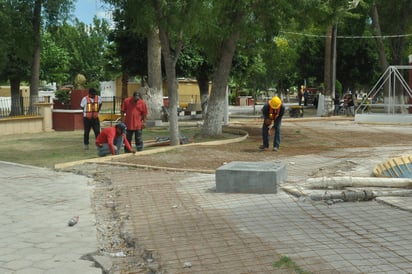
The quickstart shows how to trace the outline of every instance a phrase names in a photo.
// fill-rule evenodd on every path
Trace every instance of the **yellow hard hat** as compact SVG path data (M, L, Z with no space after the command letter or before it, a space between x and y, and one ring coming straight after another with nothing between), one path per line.
M270 105L272 109L277 109L279 108L281 104L281 100L278 96L274 96L269 102L269 106Z

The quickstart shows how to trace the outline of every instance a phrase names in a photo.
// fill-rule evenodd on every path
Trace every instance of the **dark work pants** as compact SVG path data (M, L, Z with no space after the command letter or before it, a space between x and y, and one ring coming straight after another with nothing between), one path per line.
M142 151L143 149L143 142L142 135L142 131L141 129L139 130L127 130L126 135L126 137L130 145L132 145L132 140L133 134L135 135L135 139L134 139L136 147L136 151ZM125 151L128 152L127 150L125 147Z
M84 120L84 144L87 145L89 144L89 135L92 128L94 133L96 139L100 132L100 122L98 118L93 119L89 119L85 117L84 116L83 122Z

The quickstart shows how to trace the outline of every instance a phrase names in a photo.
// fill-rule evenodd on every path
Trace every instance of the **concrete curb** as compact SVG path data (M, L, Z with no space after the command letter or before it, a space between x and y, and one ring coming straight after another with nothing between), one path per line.
M193 143L177 146L166 146L148 150L144 150L133 155L137 157L140 155L147 155L170 151L172 150L190 146L214 146L227 144L232 143L240 142L247 139L249 135L246 131L236 128L225 127L221 130L226 133L230 133L239 135L243 135L237 138L222 140L211 141L198 143ZM133 165L125 163L114 162L114 160L128 157L132 154L123 154L119 155L109 156L104 157L75 161L63 163L55 164L54 169L58 170L68 168L70 167L87 163L103 164L120 165L125 165L146 168L159 169L181 171L189 171L205 173L211 173L211 170L196 170L172 168L138 165Z

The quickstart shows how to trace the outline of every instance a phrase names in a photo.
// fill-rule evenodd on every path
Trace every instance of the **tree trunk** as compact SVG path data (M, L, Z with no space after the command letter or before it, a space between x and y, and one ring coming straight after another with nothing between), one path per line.
M11 98L11 107L10 116L24 115L23 114L23 107L21 99L20 88L20 79L15 78L11 79L10 78Z
M375 40L378 48L379 60L379 64L382 71L382 73L388 68L389 64L386 57L384 44L383 41L382 34L380 26L379 19L378 10L375 1L373 1L372 8L372 23L373 33L377 36Z
M122 93L121 92L121 97L122 103L128 96L128 80L129 76L127 72L123 72L122 74L121 83L122 83L121 87Z
M180 145L179 131L177 110L178 108L178 97L176 73L176 62L178 57L180 53L180 48L178 45L175 50L175 55L173 55L170 48L169 41L167 33L163 30L159 28L159 36L161 45L161 49L163 56L165 67L167 79L167 87L169 103L169 114L170 136L171 146Z
M331 87L331 83L332 74L331 76L332 68L332 59L331 61L332 53L332 36L333 26L331 25L329 26L328 26L326 31L325 46L324 76L324 86L325 88L324 93L327 94L331 94L332 86Z
M225 100L227 100L226 96L226 92L228 80L236 47L236 44L240 36L240 30L236 29L226 40L224 40L220 49L220 54L217 67L213 77L213 83L205 120L202 130L202 135L207 136L217 136L222 134L222 123L224 110Z
M372 31L376 37L375 40L377 45L378 51L379 61L379 65L383 74L389 66L386 55L385 50L384 42L383 41L379 18L377 6L375 1L373 1L371 14L372 12ZM389 88L389 84L387 81L384 85L384 97L388 97L390 93Z
M148 120L161 120L161 111L163 104L163 88L161 66L161 49L159 37L159 33L158 29L154 29L148 36L147 49L148 47L148 84L149 88L146 93L146 97L149 115L148 113Z
M202 64L196 78L198 83L200 94L202 113L202 114L204 118L207 111L207 107L209 98L209 79L208 74L209 68L208 70L208 65L204 63L205 64Z
M31 69L30 86L30 111L34 110L34 105L37 101L39 85L40 71L40 51L41 53L40 44L41 37L40 30L41 20L41 16L42 0L36 0L34 6L32 21L33 35L33 48Z

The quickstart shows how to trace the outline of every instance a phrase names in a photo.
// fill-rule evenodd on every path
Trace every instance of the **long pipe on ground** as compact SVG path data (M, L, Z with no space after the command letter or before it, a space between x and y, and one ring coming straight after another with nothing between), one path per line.
M347 187L380 187L403 188L412 188L412 179L406 178L391 178L369 177L358 177L344 176L342 177L328 177L312 178L308 178L305 183L301 186L307 189L341 189Z
M342 200L346 202L361 201L366 201L371 200L377 197L373 192L369 191L352 191L346 190L341 192L335 193L331 193L326 191L325 193L313 193L309 195L310 198L315 201L328 200Z

